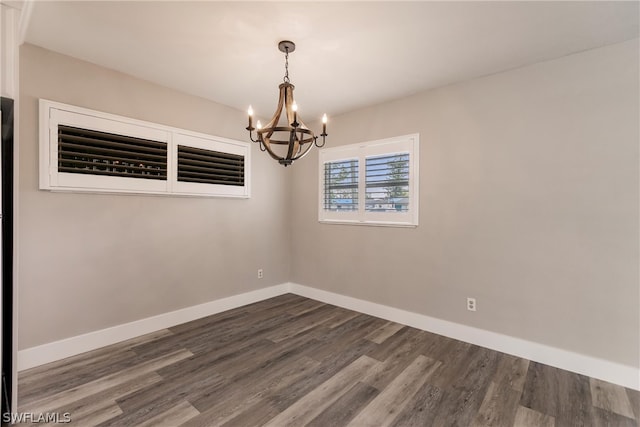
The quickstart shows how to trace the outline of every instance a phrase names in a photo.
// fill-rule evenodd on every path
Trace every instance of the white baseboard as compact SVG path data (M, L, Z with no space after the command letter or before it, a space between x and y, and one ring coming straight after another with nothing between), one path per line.
M173 326L273 297L289 292L289 284L281 284L220 299L128 323L33 347L18 351L17 367L20 371L75 355Z
M18 351L18 370L27 369L166 328L290 292L302 296L392 321L487 348L592 377L640 391L640 369L514 337L451 322L359 299L293 283L286 283L221 299L93 332Z
M489 331L447 321L383 305L297 284L291 282L289 289L291 293L399 323L455 339L562 369L599 379L633 389L640 390L640 369L585 355Z

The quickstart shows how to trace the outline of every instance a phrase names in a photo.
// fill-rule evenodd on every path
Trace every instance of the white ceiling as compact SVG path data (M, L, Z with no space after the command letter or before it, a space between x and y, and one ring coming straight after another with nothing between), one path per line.
M639 33L639 2L360 2L240 2L186 1L158 2L36 1L30 5L31 14L25 37L27 42L243 110L251 103L259 117L271 116L277 102L277 86L284 76L284 55L277 48L278 40L291 39L298 48L290 56L290 74L301 115L309 122L325 111L330 115L404 96L424 90L638 37Z

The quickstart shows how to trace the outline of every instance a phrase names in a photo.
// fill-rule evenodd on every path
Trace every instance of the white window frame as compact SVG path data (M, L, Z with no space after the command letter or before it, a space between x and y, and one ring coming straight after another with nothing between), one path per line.
M320 223L406 227L418 227L419 211L419 134L411 134L402 136L361 143L321 149L319 153L319 167L318 218ZM366 212L366 205L365 164L366 158L392 154L409 153L409 210L405 212ZM358 159L358 211L329 211L324 209L324 180L325 164L329 162L352 160Z
M248 143L143 121L43 99L39 100L39 115L39 186L41 190L72 192L145 194L212 197L250 198L251 147ZM153 180L138 178L67 173L58 171L58 142L57 133L58 125L65 125L153 140L167 143L167 180ZM244 156L244 186L191 183L177 181L177 145L188 146Z

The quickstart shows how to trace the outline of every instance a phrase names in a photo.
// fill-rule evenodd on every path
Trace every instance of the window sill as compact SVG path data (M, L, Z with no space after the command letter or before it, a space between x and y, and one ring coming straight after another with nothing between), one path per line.
M351 221L345 220L319 220L319 223L323 224L338 225L351 225L362 226L385 227L408 228L417 228L419 224L403 223L396 222L366 221L359 221L355 220Z

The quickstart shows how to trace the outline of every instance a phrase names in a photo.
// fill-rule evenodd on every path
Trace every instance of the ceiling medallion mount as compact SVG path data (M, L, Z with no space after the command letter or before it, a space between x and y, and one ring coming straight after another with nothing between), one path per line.
M295 51L295 43L287 40L284 40L279 42L278 47L281 52L286 53L291 53Z
M285 53L285 74L282 82L279 86L279 100L275 113L269 122L263 127L258 119L256 127L253 127L253 110L250 105L248 112L249 120L248 130L251 141L258 143L262 151L266 151L274 159L286 167L307 154L313 146L320 147L325 146L327 115L322 116L322 144L318 143L318 137L302 122L297 113L298 108L293 96L294 85L290 83L288 68L288 55L295 50L295 43L285 40L278 43L279 50ZM256 140L253 134L256 129Z

